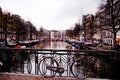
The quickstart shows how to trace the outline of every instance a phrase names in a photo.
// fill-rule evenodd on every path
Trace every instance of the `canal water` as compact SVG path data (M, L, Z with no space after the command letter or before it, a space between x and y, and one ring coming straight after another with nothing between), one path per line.
M67 43L63 41L52 41L48 42L42 42L43 46L44 46L43 49L60 49L65 50L67 45ZM41 43L38 44L33 46L32 48L40 48L40 45Z
M66 43L62 41L52 41L51 40L50 45L47 45L46 43L45 48L48 49L66 49Z

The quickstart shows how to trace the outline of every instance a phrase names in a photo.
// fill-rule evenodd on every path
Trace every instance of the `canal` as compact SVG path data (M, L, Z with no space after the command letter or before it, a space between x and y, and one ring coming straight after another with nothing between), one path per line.
M63 41L49 41L45 42L42 42L43 46L44 46L43 49L60 49L65 50L67 45L67 43ZM41 43L40 43L38 44L37 44L31 47L34 48L38 48L39 50Z

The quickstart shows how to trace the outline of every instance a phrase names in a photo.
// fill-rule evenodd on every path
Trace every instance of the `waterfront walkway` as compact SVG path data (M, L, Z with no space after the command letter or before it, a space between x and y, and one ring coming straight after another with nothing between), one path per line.
M15 73L17 74L13 73L0 73L0 80L111 80L109 79L103 79L89 78L83 78L79 79L73 78L59 77L46 78L38 75L25 74L21 74L17 73L19 74Z

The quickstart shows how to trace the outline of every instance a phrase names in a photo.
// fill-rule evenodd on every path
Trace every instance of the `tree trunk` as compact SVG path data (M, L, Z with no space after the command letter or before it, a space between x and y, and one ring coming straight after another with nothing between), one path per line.
M116 33L114 32L113 44L113 48L115 48L117 44L116 43Z

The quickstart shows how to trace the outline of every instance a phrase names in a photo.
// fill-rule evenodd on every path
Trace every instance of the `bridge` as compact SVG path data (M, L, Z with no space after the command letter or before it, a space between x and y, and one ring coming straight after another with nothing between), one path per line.
M89 68L86 64L84 67L88 68L90 70L90 74L92 75L86 77L86 76L81 77L81 79L90 78L103 78L112 79L117 78L120 76L116 73L119 73L120 57L120 52L116 50L103 50L105 51L97 50L65 50L47 49L23 49L5 48L0 48L0 57L1 61L3 64L0 68L1 73L7 72L12 73L26 74L37 75L42 76L41 71L40 73L41 66L39 66L41 59L43 59L44 56L51 56L55 58L59 63L61 66L61 67L66 64L69 60L69 58L72 54L73 55L85 60L85 63L89 65ZM68 80L75 79L73 74L70 71L70 65L64 66L65 72L62 74L57 73L54 78L60 77L61 79L66 78L68 78ZM52 75L52 74L53 73L49 74ZM79 57L78 55L79 53Z

